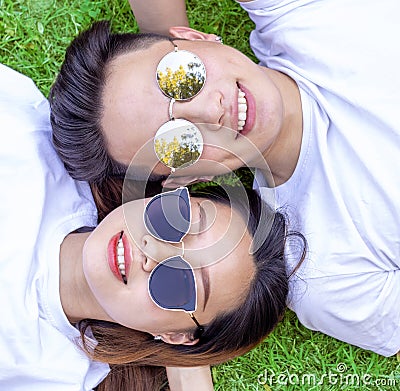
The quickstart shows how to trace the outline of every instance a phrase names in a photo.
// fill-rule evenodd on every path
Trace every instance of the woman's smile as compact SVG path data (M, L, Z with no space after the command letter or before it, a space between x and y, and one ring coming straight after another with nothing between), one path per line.
M130 267L132 262L131 249L130 244L126 236L122 230L121 232L114 235L110 240L107 249L107 258L110 269L117 279L121 281L126 285L128 279Z

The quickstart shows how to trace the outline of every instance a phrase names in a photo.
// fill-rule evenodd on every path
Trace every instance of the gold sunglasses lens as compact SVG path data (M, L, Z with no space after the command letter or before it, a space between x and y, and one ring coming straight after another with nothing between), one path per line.
M160 161L167 166L173 169L183 168L191 165L198 161L201 155L203 148L203 140L200 130L192 123L183 119L176 119L167 122L160 127L155 136L154 143L154 149L157 156Z
M157 67L157 82L162 92L168 97L177 100L187 100L192 98L200 92L204 85L206 78L206 70L202 61L195 55L189 51L181 50L171 52L163 57Z

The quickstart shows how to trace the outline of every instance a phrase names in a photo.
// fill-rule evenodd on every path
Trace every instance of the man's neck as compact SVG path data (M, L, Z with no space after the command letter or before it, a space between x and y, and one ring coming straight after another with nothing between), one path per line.
M278 136L272 145L263 154L271 170L274 181L276 186L286 182L292 175L296 167L300 153L302 139L303 125L302 111L300 93L297 85L293 79L282 73L270 69L266 69L270 77L277 86L281 94L284 107L284 116L283 125Z

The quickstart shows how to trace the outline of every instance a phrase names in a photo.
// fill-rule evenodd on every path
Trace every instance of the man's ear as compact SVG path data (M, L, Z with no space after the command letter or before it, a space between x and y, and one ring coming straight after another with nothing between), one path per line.
M187 186L187 185L199 182L206 182L210 181L215 177L213 176L178 176L174 177L173 175L162 181L162 186L168 188L176 188L182 186Z
M169 30L169 34L174 37L177 38L181 38L189 40L202 40L211 41L215 42L217 37L215 34L210 34L198 31L188 27L182 26L178 26L176 27L171 27Z
M161 334L160 334L162 341L165 343L176 345L194 345L198 343L199 339L194 339L193 334L194 333L188 332L169 332Z

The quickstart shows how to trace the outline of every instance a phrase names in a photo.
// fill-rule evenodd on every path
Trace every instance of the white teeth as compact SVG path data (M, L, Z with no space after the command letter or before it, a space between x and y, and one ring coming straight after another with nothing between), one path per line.
M239 89L238 94L238 131L241 131L245 125L245 123L247 116L247 101L245 98L245 93Z
M238 112L241 113L246 113L247 111L247 105L242 103L239 103L238 106Z
M117 259L118 267L120 271L122 276L125 276L125 267L124 248L122 238L118 240L117 247Z

